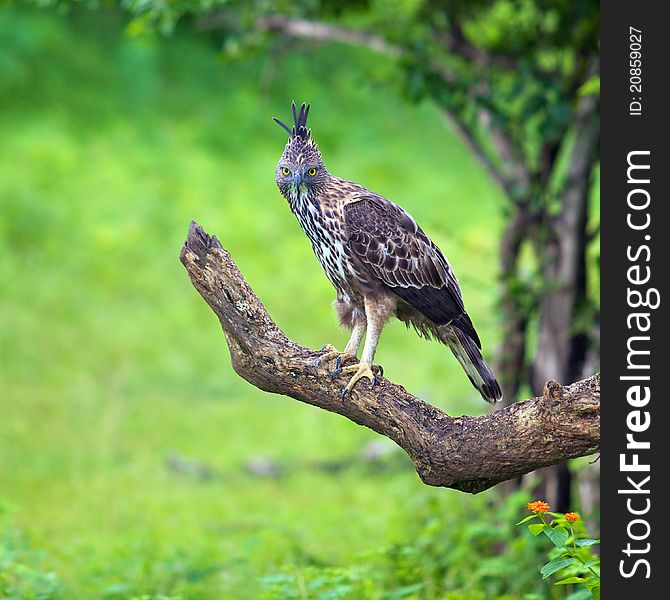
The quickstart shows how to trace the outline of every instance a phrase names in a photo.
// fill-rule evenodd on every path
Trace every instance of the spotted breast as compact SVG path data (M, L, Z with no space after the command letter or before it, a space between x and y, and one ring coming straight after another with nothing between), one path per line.
M346 237L342 212L342 208L337 201L320 201L313 197L306 194L299 194L290 200L291 208L303 230L309 238L312 248L322 267L327 277L338 292L338 296L347 301L354 300L362 301L362 291L359 284L354 288L350 283L354 281L364 284L367 279L366 274L356 269Z

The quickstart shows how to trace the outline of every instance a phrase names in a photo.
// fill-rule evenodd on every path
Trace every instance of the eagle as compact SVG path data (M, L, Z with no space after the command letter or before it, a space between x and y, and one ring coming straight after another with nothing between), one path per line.
M396 317L423 337L435 339L448 346L483 399L492 403L502 399L501 388L481 353L481 342L465 308L459 282L447 258L407 211L380 195L358 184L333 175L327 169L307 123L310 105L303 103L299 109L292 102L293 127L289 127L277 118L272 119L287 132L289 137L276 169L275 182L306 235L326 275L336 290L335 310L342 326L351 331L350 339L341 353L331 345L323 346L319 362L336 359L334 374L353 374L342 393L343 398L361 378L368 378L374 388L380 368L373 361L382 330L391 318ZM365 340L360 362L357 355L364 336ZM357 363L340 367L353 358Z

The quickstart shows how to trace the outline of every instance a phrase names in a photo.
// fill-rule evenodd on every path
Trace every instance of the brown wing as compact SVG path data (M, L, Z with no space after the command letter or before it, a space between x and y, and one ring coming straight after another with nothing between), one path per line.
M371 194L345 206L344 213L349 246L368 272L436 324L452 324L466 333L480 346L479 338L465 310L460 287L451 267L443 254L421 229L407 212L382 197Z

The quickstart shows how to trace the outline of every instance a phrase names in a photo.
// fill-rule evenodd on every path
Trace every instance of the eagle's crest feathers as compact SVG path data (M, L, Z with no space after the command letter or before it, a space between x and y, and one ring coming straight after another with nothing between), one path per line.
M293 127L291 128L274 116L273 120L288 133L293 138L299 138L303 140L308 140L311 136L311 130L307 129L306 125L310 107L310 105L303 102L298 112L295 102L292 102L291 106L293 115L294 123Z

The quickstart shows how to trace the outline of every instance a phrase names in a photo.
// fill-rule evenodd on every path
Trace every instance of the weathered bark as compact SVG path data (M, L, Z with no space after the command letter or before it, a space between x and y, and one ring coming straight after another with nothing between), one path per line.
M323 409L340 414L393 440L408 453L421 479L427 484L477 493L503 481L533 470L598 451L599 445L600 379L598 374L565 387L553 381L547 383L542 397L534 398L479 417L451 417L382 377L373 390L367 382L360 382L347 397L342 399L340 393L346 382L346 376L332 377L327 366L317 366L318 352L303 347L292 341L277 327L216 237L211 237L193 222L180 257L195 287L219 318L230 350L233 367L239 375L260 389L288 396Z

